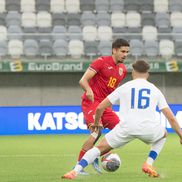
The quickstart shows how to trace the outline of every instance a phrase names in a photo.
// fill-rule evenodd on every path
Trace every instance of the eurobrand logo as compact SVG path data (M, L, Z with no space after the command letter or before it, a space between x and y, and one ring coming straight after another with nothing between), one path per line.
M10 68L12 72L19 72L23 71L23 66L21 61L20 60L16 60L16 61L10 63Z

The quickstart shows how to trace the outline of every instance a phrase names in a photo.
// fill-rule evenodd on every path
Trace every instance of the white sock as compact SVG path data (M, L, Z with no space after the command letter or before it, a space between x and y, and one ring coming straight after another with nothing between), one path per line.
M151 150L148 157L146 162L151 165L152 165L155 160L161 151L165 143L166 139L167 138L163 138L161 139L156 142L152 144Z
M74 169L78 174L83 168L84 168L88 165L92 163L93 163L94 160L100 155L100 151L97 147L93 147L93 148L89 150L85 153L83 157L80 161L79 164L76 165Z

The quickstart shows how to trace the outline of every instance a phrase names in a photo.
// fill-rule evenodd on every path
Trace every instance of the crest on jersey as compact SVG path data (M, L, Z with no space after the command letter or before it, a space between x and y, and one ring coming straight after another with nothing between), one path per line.
M123 68L119 68L119 75L121 76L123 73Z

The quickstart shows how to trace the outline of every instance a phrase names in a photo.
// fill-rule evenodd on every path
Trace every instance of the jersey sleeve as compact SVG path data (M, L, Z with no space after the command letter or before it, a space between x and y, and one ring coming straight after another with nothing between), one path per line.
M95 60L90 64L89 68L95 71L96 72L97 72L103 67L104 61L102 57L99 57L99 58Z
M161 109L169 107L169 105L168 105L166 100L164 96L160 90L159 93L159 98L158 107L160 111Z
M107 97L112 104L118 103L117 102L119 99L120 94L119 93L119 88L117 88L117 89L112 92L112 93L107 96Z

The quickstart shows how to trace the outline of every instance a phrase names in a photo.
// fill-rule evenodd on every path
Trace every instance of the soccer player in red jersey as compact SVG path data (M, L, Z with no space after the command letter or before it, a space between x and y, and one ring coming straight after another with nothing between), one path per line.
M82 109L85 121L87 126L91 133L88 139L84 143L78 157L78 162L82 158L86 151L92 148L101 135L101 130L96 133L92 131L91 126L94 122L94 117L96 108L100 102L106 98L111 92L113 92L125 77L126 75L126 68L123 63L128 54L129 50L129 44L126 40L122 39L116 39L112 44L112 56L102 56L93 61L80 80L79 83L82 88L85 92L82 96ZM115 112L111 108L107 108L104 112L100 122L101 128L107 128L111 130L119 121L119 119ZM93 166L97 172L101 172L99 167L96 161Z

